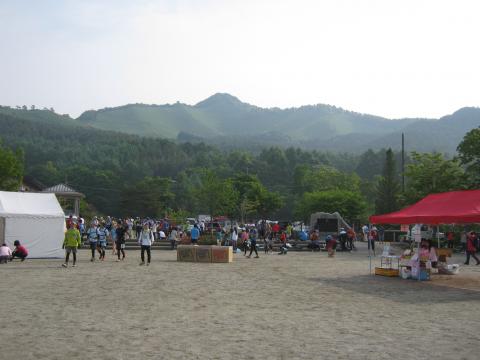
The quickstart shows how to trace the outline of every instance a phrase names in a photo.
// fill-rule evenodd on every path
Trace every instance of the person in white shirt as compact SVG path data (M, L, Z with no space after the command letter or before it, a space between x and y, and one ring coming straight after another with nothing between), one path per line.
M368 225L365 224L362 228L363 240L367 242L368 240L369 229Z
M176 227L173 227L169 235L169 239L171 246L171 250L174 250L176 246L176 244L178 240L178 232Z
M141 245L141 261L140 265L145 265L145 259L144 254L146 250L147 253L147 266L150 264L151 260L151 247L154 242L154 238L153 233L149 227L148 224L144 224L142 230L139 235L138 240L139 245Z
M231 234L231 243L233 247L233 252L235 253L237 249L238 232L237 227L234 227Z
M12 256L12 252L10 248L9 248L4 242L0 248L0 263L6 263L10 260Z

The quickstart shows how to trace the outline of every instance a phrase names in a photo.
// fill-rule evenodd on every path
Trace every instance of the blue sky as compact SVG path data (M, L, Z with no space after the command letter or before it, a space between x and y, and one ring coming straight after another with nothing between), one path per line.
M82 111L139 102L160 104L178 101L193 104L217 92L228 92L247 102L264 107L287 107L321 103L336 105L351 110L394 118L405 117L436 117L448 114L464 106L480 106L480 69L480 49L477 38L480 33L478 1L408 0L301 0L187 1L109 0L103 1L3 0L0 4L1 79L0 86L0 105L32 105L53 107L59 112L78 116Z

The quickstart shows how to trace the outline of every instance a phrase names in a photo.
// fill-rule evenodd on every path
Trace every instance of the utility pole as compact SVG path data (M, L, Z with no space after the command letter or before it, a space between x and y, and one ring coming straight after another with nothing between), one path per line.
M404 194L405 190L405 150L404 137L404 133L402 133L402 191Z

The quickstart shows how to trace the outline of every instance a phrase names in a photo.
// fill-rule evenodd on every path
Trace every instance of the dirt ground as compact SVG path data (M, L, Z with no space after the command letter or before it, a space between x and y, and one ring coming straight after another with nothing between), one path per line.
M81 250L77 268L61 268L62 260L30 260L0 265L2 324L0 328L0 359L247 359L478 359L480 355L480 266L462 267L459 275L434 277L433 281L425 282L370 276L368 258L364 245L360 243L360 250L352 253L338 253L334 259L328 259L326 253L292 252L285 256L260 254L260 259L248 259L237 253L232 264L177 263L175 252L154 251L151 267L139 267L139 251L129 251L125 261L117 263L111 255L103 262L90 263L88 251ZM463 263L463 257L457 256L450 262Z

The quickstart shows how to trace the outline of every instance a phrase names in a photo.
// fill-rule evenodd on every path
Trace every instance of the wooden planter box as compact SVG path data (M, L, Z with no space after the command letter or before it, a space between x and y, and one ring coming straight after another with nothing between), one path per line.
M200 246L188 245L179 245L177 248L177 261L184 262L193 262L216 263L228 263L233 262L233 248L230 246L216 246L204 245Z

